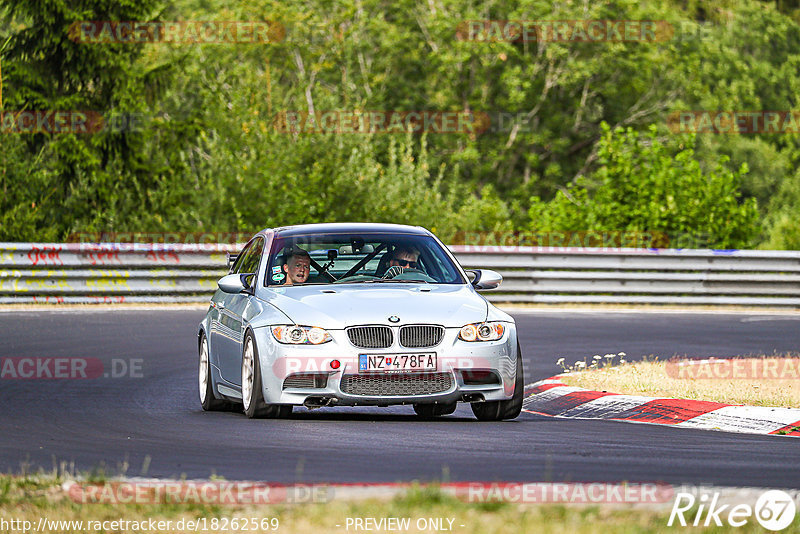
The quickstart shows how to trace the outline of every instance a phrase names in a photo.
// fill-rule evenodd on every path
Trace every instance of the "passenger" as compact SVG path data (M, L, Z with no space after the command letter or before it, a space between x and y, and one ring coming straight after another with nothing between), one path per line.
M308 280L310 272L310 257L307 251L297 248L284 253L283 270L286 274L286 280L284 285L302 284Z

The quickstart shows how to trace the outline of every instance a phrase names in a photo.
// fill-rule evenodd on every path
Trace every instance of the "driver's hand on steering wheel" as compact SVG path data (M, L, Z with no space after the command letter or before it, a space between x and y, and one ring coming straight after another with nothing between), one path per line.
M391 266L382 277L384 279L390 279L396 277L404 272L404 268L399 266Z

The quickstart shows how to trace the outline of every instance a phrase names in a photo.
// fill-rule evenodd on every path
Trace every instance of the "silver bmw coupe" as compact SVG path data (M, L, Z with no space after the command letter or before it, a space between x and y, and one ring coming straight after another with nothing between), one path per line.
M288 417L294 407L411 405L420 417L435 417L454 413L458 402L468 402L478 420L494 421L517 418L521 410L524 385L522 359L513 318L492 305L476 291L498 287L503 277L490 270L464 271L448 249L432 233L420 227L384 224L345 223L303 225L263 230L252 237L239 254L229 256L229 274L220 279L206 315L198 327L199 395L204 410L244 409L248 417Z

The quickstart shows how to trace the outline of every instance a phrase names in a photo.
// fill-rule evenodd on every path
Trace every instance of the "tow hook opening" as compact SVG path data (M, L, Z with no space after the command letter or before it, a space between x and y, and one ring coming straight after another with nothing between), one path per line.
M477 393L473 393L469 394L464 394L462 397L462 402L470 403L479 402L484 402L485 400L483 394Z
M305 399L303 405L309 409L312 409L336 405L338 403L338 399L329 397L317 396L313 396Z

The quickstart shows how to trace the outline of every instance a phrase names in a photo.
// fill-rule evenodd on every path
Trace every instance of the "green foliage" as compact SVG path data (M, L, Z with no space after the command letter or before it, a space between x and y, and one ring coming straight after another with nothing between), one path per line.
M641 136L631 128L613 130L604 123L598 149L598 167L590 178L581 178L561 191L548 203L534 197L530 212L532 231L580 231L585 230L651 232L672 236L685 235L708 235L712 248L744 248L750 246L759 231L757 206L755 199L740 200L738 190L740 179L747 170L745 165L736 173L724 166L725 161L704 170L695 157L693 136L666 144L659 140L656 129L652 128L647 135Z
M4 113L26 110L39 111L97 111L109 118L118 113L133 114L149 110L144 96L150 94L168 75L156 64L142 62L143 48L123 44L107 45L88 45L71 40L68 32L72 23L88 20L148 20L160 4L160 0L113 1L109 0L5 0L1 13L5 16L0 41L6 43L2 51ZM63 239L71 231L100 229L132 209L148 209L147 199L136 188L154 188L159 180L144 150L148 140L137 132L107 128L97 134L6 134L2 138L4 157L0 162L4 197L0 202L0 239L49 240Z
M0 240L61 240L73 232L176 232L199 231L248 232L267 226L320 221L370 220L424 225L446 238L456 232L502 232L535 228L695 233L716 246L798 247L796 167L800 166L800 139L793 135L702 136L695 140L670 136L665 117L674 110L790 110L800 90L800 32L794 3L751 0L668 0L554 3L546 0L396 0L297 1L257 0L0 0L0 59L2 63L4 109L94 110L106 115L143 114L143 128L88 135L2 135L0 143ZM85 44L68 39L69 24L85 20L277 20L286 27L286 39L274 44ZM274 127L280 112L313 110L480 111L493 117L489 130L478 134L452 133L427 135L285 134ZM457 38L459 21L478 20L666 20L677 30L674 38L653 43L630 41L574 42L476 42Z
M765 222L767 239L761 244L761 248L784 250L800 250L800 222L798 222L798 213L800 213L800 171L796 171L792 176L782 181L778 190L771 200L771 204Z

